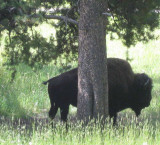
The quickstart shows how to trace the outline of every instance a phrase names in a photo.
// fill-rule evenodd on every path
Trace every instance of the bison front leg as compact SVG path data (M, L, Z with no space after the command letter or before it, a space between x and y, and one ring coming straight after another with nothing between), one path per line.
M69 105L64 105L66 106L61 106L60 108L61 116L61 120L65 122L67 121L67 117L69 110Z
M114 114L113 119L113 125L115 126L117 122L116 123L117 119L117 114L118 113Z

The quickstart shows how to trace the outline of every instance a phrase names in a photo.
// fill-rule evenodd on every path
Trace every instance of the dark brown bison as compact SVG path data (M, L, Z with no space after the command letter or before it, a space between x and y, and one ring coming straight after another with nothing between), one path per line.
M109 58L107 59L109 86L109 113L110 117L114 117L114 123L116 123L117 113L122 110L127 108L131 108L136 114L136 116L140 115L142 109L149 106L152 96L151 97L152 84L152 80L145 74L144 73L140 74L134 74L130 65L127 61L121 59L115 58ZM77 68L75 68L56 77L52 78L45 82L43 82L43 84L47 84L48 82L48 91L50 99L51 105L50 112L49 110L49 115L51 119L55 119L54 118L57 112L58 108L60 108L61 116L61 120L66 121L69 109L69 105L77 106L78 81Z

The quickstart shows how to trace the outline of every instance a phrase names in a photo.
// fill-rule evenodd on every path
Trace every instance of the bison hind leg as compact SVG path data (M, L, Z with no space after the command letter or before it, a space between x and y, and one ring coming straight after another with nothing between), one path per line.
M54 119L56 114L58 110L58 106L51 106L49 113L49 117L53 120Z

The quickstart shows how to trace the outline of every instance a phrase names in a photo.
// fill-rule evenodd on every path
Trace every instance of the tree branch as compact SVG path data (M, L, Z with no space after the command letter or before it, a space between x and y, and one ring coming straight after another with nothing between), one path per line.
M73 24L78 25L78 22L77 21L72 19L65 16L49 15L44 15L44 18L49 19L54 19L63 20L65 22L69 22ZM40 16L38 15L33 15L30 17L36 17L36 18Z
M40 8L35 11L37 12L44 12L50 14L55 14L60 12L64 10L71 10L68 8L52 8L50 9Z

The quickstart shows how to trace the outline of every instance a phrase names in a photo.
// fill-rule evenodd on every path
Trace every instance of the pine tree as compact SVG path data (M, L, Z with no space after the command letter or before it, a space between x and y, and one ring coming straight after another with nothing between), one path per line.
M67 62L77 60L78 54L78 27L80 4L80 0L37 0L33 1L29 0L0 0L0 37L5 36L2 34L7 33L8 35L5 40L5 44L4 48L5 52L3 56L7 58L6 64L11 65L21 63L25 63L31 66L40 65L45 64L62 57L67 58ZM154 31L159 25L159 14L160 0L134 0L106 0L108 7L105 13L111 16L110 18L108 15L108 23L106 26L108 35L109 33L112 38L115 32L118 36L127 47L134 45L139 41L146 42L154 38ZM44 38L39 32L36 28L44 22L52 26L56 29L56 39L52 36L48 39ZM57 19L60 21L53 21Z

